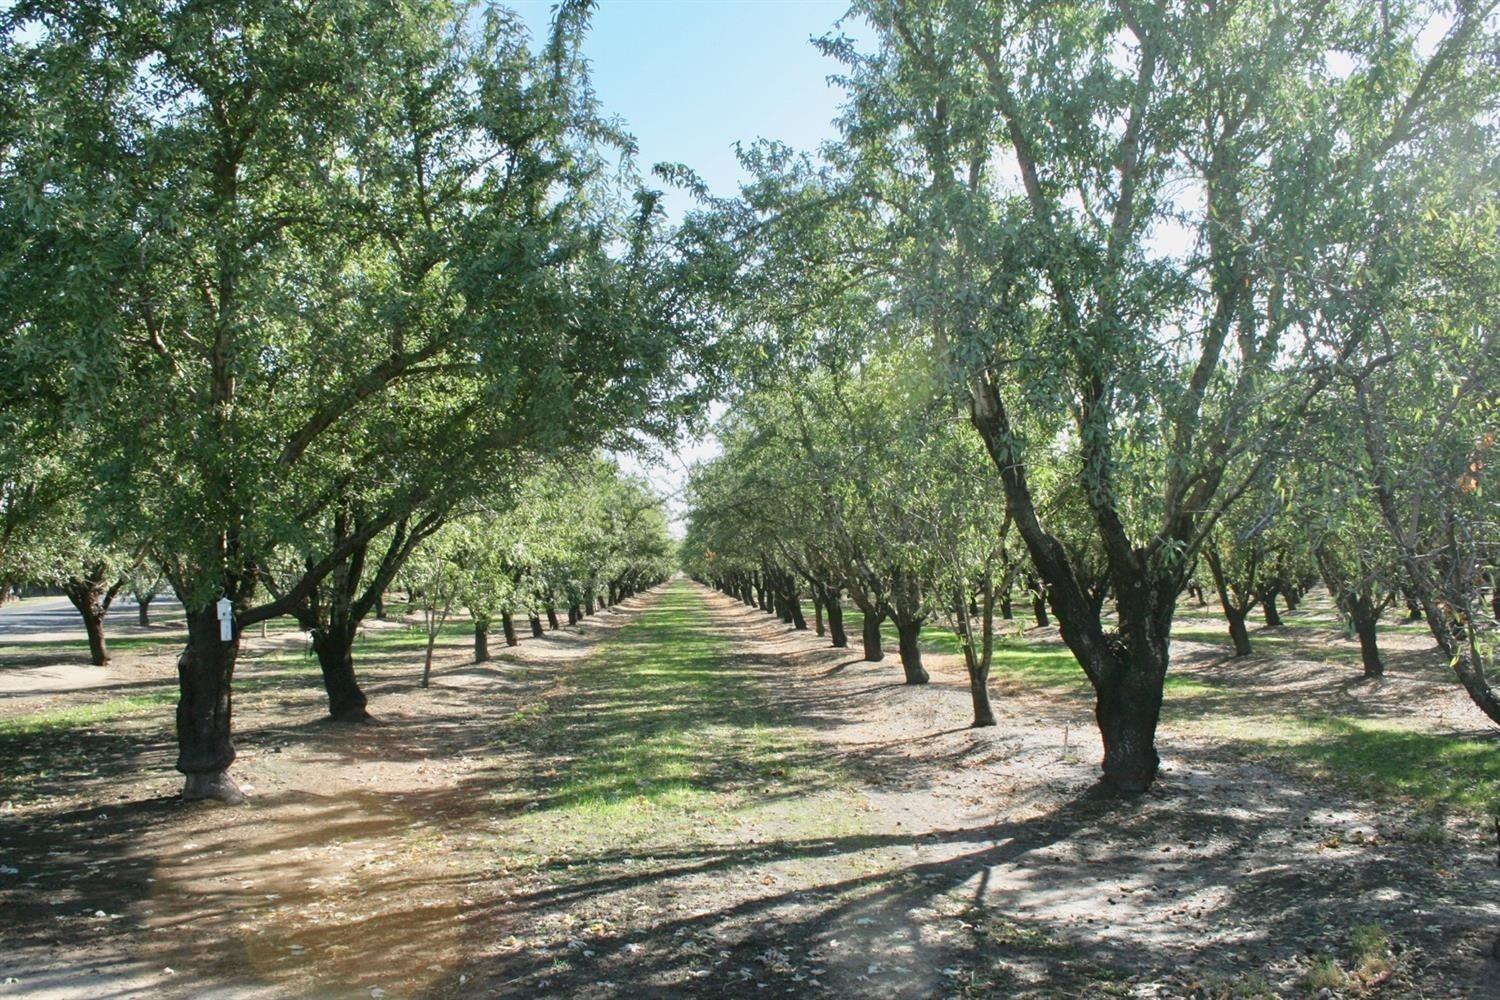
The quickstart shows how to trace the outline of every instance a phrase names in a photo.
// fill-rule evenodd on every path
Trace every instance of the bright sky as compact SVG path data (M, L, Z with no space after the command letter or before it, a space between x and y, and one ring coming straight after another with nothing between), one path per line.
M657 162L683 163L696 172L715 194L732 195L743 176L735 156L735 143L764 138L780 140L798 149L811 149L836 135L832 122L843 94L825 81L839 67L814 49L809 39L829 33L847 9L846 0L599 0L584 49L592 65L593 84L605 111L622 118L639 143L638 168L645 174ZM676 496L685 484L687 466L718 451L716 441L683 441L659 463L647 469L626 458L621 464L645 473L668 499L678 533L683 509ZM542 38L550 22L552 0L508 0L530 23L534 36ZM675 219L692 203L682 192L667 192L666 207Z

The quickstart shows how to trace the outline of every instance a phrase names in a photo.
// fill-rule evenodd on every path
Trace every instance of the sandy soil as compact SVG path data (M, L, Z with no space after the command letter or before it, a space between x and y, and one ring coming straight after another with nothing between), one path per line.
M773 733L771 756L723 737L712 787L702 796L626 799L621 809L556 808L557 781L589 770L593 727L657 708L583 683L622 651L629 624L663 599L660 591L474 667L459 643L445 649L430 691L415 687L416 658L368 656L362 670L380 726L344 728L323 722L312 670L287 679L284 662L247 660L238 705L239 780L253 789L252 804L235 810L175 800L169 706L15 745L50 770L0 791L0 994L40 997L525 996L1303 996L1312 953L1346 956L1356 928L1378 923L1395 945L1385 963L1327 995L1499 997L1500 966L1484 957L1500 921L1500 872L1483 833L1456 821L1438 837L1412 835L1429 821L1307 781L1280 767L1219 750L1198 713L1266 712L1279 700L1350 697L1375 715L1420 709L1435 725L1479 728L1450 690L1426 674L1363 685L1292 656L1258 657L1213 702L1170 710L1162 731L1163 778L1150 794L1123 802L1097 793L1097 750L1086 693L994 683L999 727L973 731L964 671L955 657L929 656L932 685L905 688L894 656L876 665L701 588L703 631L722 649L713 669L750 690ZM117 656L117 684L0 699L0 716L131 692L170 690L170 656ZM1227 669L1212 644L1179 644L1181 671ZM687 690L669 711L697 711Z

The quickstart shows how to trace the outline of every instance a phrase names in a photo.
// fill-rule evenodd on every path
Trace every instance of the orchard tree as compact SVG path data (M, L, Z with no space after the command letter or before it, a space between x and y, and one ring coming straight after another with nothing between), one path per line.
M231 680L244 627L294 610L373 539L426 509L451 507L482 489L493 456L517 448L542 456L585 440L670 430L713 381L687 381L710 329L675 286L687 263L659 234L652 198L628 211L606 169L606 147L629 145L594 109L578 52L581 7L567 4L539 54L512 13L430 0L398 8L367 2L300 8L278 3L169 6L136 1L106 8L38 0L12 5L0 26L0 84L8 110L0 151L5 359L40 386L44 358L65 358L69 419L90 429L91 519L103 537L149 536L187 610L189 641L179 662L178 761L187 797L241 798L231 778ZM262 570L281 545L306 546L310 558L267 599ZM221 597L233 604L233 638L221 641L214 606ZM341 509L355 512L346 533L328 529Z
M1184 7L1155 3L953 4L938 0L861 0L853 9L873 27L879 47L863 54L845 37L823 43L846 64L851 97L842 121L851 192L884 206L905 247L899 265L906 309L925 323L967 404L1067 644L1094 686L1106 783L1132 793L1150 787L1158 768L1155 741L1176 599L1200 550L1220 519L1301 427L1311 403L1355 356L1365 330L1327 320L1348 303L1379 295L1402 262L1400 231L1413 190L1443 186L1446 123L1477 130L1494 121L1491 6L1461 6L1445 15L1422 3L1290 5L1247 3ZM1104 558L1116 618L1107 622L1032 487L1034 468L1060 441ZM1433 47L1423 40L1429 27L1442 28Z

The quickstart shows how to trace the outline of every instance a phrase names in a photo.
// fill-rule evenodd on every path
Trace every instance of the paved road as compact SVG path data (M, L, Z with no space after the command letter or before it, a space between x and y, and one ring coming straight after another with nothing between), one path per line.
M45 597L8 602L0 608L0 644L9 641L34 641L48 635L63 637L72 634L79 638L85 638L82 620L73 605L64 597ZM134 600L117 598L106 616L106 629L136 625L137 609ZM181 605L173 598L163 596L151 602L150 615L153 623L181 616Z

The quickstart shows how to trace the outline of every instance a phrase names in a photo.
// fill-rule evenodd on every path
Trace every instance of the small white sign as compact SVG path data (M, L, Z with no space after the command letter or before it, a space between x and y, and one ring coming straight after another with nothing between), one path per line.
M232 619L232 611L233 605L231 600L226 597L222 597L216 604L217 616L220 621L228 621Z
M229 620L224 620L220 622L220 637L222 641L231 641L233 638L233 623Z

